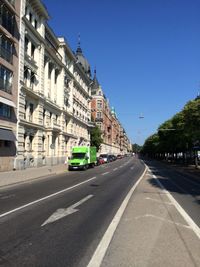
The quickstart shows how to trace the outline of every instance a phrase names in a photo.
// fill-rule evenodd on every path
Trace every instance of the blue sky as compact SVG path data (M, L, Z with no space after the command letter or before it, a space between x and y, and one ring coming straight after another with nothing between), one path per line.
M65 36L72 50L76 51L79 32L81 36L81 47L85 56L90 64L92 73L96 65L98 79L111 105L114 106L119 119L132 142L142 145L148 136L156 132L158 126L181 110L188 101L195 98L200 90L200 18L199 14L200 6L200 0L74 0L43 0L51 17L49 24L58 36ZM142 112L144 119L138 118Z

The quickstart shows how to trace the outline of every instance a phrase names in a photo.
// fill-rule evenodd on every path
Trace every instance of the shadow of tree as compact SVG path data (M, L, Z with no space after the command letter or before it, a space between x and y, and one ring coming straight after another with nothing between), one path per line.
M149 168L152 174L152 178L148 178L148 182L155 187L163 189L160 185L159 183L168 191L177 193L183 195L183 194L187 195L191 195L194 199L194 203L200 204L200 180L196 179L193 177L188 173L183 172L179 172L176 168L170 168L166 165L160 164L159 162L146 160L144 161Z

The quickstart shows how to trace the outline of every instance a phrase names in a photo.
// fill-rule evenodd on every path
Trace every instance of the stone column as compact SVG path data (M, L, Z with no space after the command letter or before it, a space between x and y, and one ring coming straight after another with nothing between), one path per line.
M49 61L47 58L47 60L44 67L44 95L47 96L48 96L48 89L49 91L48 84L48 79L49 65Z
M51 73L51 99L54 103L55 89L55 66L53 66Z

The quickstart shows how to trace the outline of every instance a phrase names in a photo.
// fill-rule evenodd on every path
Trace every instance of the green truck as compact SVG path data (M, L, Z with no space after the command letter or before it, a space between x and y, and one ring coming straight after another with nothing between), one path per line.
M72 152L68 162L68 170L80 169L85 170L89 167L89 166L94 167L97 161L96 152L96 147L82 146L77 146L72 148Z

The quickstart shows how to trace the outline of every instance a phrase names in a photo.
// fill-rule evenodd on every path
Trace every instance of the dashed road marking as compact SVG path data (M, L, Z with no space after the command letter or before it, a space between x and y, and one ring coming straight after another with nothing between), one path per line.
M104 173L101 174L104 175L111 173L109 172L106 172Z

